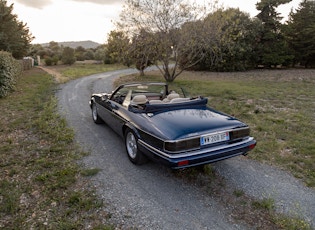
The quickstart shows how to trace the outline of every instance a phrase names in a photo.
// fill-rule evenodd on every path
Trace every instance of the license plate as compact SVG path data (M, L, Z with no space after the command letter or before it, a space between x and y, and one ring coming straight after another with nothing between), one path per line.
M202 145L206 145L220 142L229 140L230 139L229 134L229 132L221 132L223 133L218 133L207 135L201 136L200 140L200 144Z

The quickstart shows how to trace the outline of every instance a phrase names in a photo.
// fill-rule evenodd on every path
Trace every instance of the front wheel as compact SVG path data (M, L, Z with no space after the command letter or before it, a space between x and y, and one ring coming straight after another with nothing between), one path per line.
M93 120L96 124L100 124L105 122L99 117L97 110L96 104L93 102L92 105L92 116Z
M129 160L133 163L137 165L140 165L146 162L147 160L146 156L142 155L144 154L138 149L137 139L138 140L137 136L135 135L133 131L128 129L125 134L125 143L126 149L128 156Z

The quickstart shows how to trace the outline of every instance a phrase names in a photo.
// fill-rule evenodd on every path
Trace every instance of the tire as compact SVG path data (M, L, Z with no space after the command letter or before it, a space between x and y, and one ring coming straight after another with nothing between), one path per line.
M93 102L92 105L92 109L91 107L92 111L92 118L95 123L98 124L104 123L104 122L99 116L97 110L96 104Z
M134 164L139 165L143 164L147 162L147 159L145 155L138 149L138 145L137 143L138 139L134 132L132 130L128 129L125 133L125 145L128 157L130 161Z

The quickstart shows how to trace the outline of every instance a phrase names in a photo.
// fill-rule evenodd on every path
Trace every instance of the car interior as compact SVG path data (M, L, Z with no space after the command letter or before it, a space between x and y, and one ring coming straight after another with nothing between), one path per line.
M174 107L174 104L182 103L197 99L201 97L189 98L185 97L175 91L171 90L167 93L165 89L161 89L161 86L151 89L145 86L138 86L136 87L128 87L122 88L116 92L112 95L111 100L112 100L120 104L124 107L132 111L137 112L142 112L149 106L154 106L157 108L166 108L171 106Z

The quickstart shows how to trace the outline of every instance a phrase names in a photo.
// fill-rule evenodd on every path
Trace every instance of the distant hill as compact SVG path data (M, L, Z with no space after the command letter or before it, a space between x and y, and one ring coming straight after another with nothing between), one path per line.
M101 45L101 44L88 40L89 41L74 41L62 42L58 42L59 46L69 47L74 48L81 46L86 49L93 48L95 48ZM48 46L50 44L48 43L44 43L40 45L44 46Z

